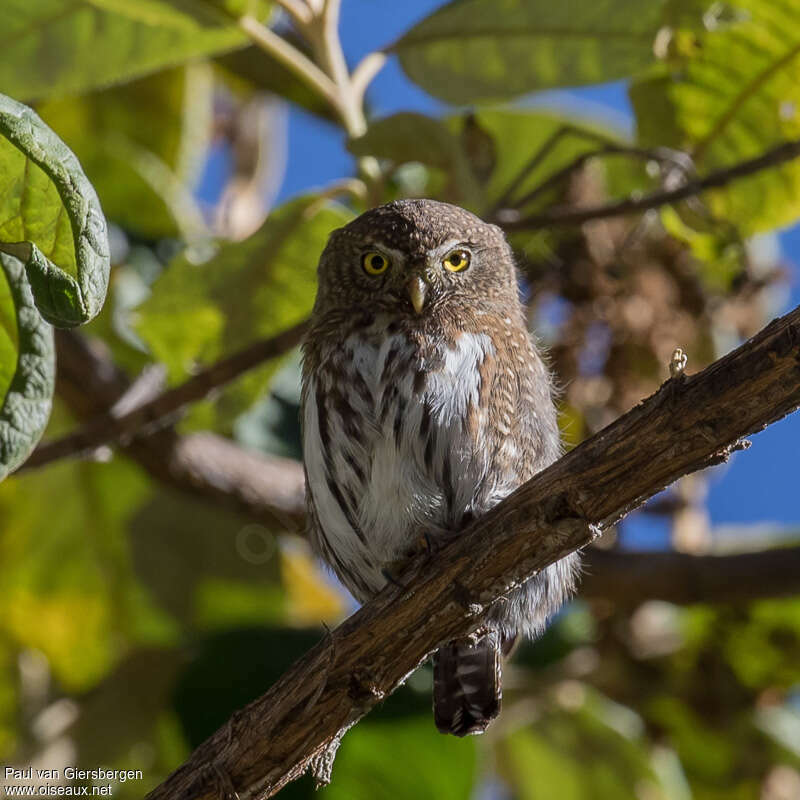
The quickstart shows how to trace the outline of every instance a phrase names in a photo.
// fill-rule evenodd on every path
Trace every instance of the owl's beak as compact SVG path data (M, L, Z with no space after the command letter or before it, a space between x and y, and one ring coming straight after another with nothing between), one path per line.
M417 314L421 313L424 306L428 287L424 280L419 276L415 276L407 283L407 290L413 307Z

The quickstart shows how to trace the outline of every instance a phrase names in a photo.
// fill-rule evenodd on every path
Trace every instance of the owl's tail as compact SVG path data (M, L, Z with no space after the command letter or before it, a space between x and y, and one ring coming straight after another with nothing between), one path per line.
M441 647L433 657L434 674L433 703L435 723L440 732L460 736L482 733L500 711L502 692L501 640L498 632L490 631L476 641L468 638L457 639Z

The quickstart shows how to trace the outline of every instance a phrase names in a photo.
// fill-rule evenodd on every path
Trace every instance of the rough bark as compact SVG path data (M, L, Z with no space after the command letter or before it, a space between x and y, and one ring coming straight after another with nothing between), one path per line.
M235 793L239 798L268 797L323 758L344 732L397 687L441 642L475 631L487 607L544 566L591 542L599 531L681 476L726 459L733 450L744 447L743 438L800 407L800 308L775 321L747 343L691 378L682 374L666 382L659 391L534 478L468 528L432 558L419 558L398 578L402 586L391 585L301 658L268 692L241 711L193 752L189 760L149 795L150 800L196 800Z

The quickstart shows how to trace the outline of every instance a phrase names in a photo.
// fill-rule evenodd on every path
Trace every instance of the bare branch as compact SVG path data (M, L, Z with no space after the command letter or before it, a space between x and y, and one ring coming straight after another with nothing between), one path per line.
M610 600L621 610L632 610L645 601L657 599L677 604L742 602L758 598L790 596L800 593L800 547L770 549L759 552L720 556L710 555L701 556L675 552L637 553L588 549L584 561L584 575L581 588L582 595Z
M493 213L512 203L513 196L535 170L553 150L561 140L569 136L581 139L603 146L615 144L615 140L605 135L569 124L564 124L555 130L543 143L533 155L522 167L516 176L496 202L492 209Z
M726 459L745 437L800 407L800 308L773 322L751 340L696 375L669 379L659 391L531 480L456 537L433 558L416 560L399 578L400 586L390 585L296 663L266 694L249 705L193 752L189 760L149 795L150 800L212 800L217 790L208 777L212 767L226 775L239 798L270 797L301 774L349 728L404 681L440 643L475 631L488 607L545 566L592 541L597 533L680 476Z
M548 227L579 225L589 221L631 214L654 209L693 197L709 189L723 187L737 180L790 161L800 156L800 138L777 146L754 158L712 172L700 178L688 181L672 189L661 190L640 196L634 196L587 208L553 208L540 213L520 218L517 211L502 210L497 212L495 222L508 231L535 230Z
M284 354L299 344L308 325L306 320L270 338L259 341L197 373L182 384L136 406L129 407L122 414L117 401L112 409L103 413L80 429L57 440L40 444L21 469L41 466L64 457L79 455L95 449L105 443L145 435L157 425L165 425L165 421L174 422L173 416L188 404L206 397L212 391L228 383L247 371L268 360Z

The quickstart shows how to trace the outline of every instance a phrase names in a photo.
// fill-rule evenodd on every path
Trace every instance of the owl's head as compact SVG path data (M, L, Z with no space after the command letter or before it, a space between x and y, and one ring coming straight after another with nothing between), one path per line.
M431 200L420 199L397 201L369 210L344 227L333 232L321 257L318 271L319 287L316 311L367 309L418 318L466 307L513 308L518 304L516 276L512 254L501 230L459 207Z

